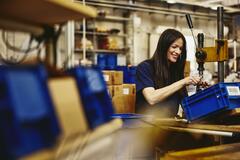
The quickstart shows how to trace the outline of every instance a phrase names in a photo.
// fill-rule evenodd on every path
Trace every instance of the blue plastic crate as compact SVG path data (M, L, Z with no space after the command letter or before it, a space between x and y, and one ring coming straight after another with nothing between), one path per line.
M240 84L238 83L218 83L204 90L200 91L193 95L188 97L184 98L182 102L182 106L188 121L192 121L201 118L203 118L211 114L224 110L229 110L240 107L240 93L239 88Z
M6 67L0 68L0 139L0 148L5 150L0 150L1 157L3 156L15 159L41 149L48 147L53 146L60 132L60 129L54 111L52 102L48 91L47 84L47 73L43 65L37 66Z
M107 68L111 70L112 70L116 69L117 63L117 54L108 54L107 57Z
M81 97L84 109L88 122L89 125L92 129L111 120L111 116L114 112L111 100L107 91L106 85L102 74L99 68L87 67L78 66L80 67L73 68L68 71L68 72L74 76L77 82L78 89Z
M101 53L97 54L97 66L99 66L103 71L107 66L107 55L105 54L99 54Z
M145 120L149 120L148 121L153 119L153 116L151 115L140 114L130 113L127 113L123 114L114 114L113 113L112 118L119 118L123 120L123 126L121 127L126 128L140 128L145 126L143 125L147 125L147 123L143 121Z
M123 71L123 83L134 84L136 81L136 66L118 66L117 65L116 70L121 71Z
M128 75L127 79L128 83L132 83L135 84L136 82L136 71L137 67L135 66L129 66L128 69Z
M103 70L112 70L116 69L117 63L117 54L111 54L99 53L97 56L97 66Z

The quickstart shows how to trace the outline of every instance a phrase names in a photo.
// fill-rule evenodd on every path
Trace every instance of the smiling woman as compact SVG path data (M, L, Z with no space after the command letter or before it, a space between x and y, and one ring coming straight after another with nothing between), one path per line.
M184 39L180 38L176 40L175 40L171 46L169 48L167 53L167 57L169 61L173 63L177 62L178 57L181 56L182 49L183 45L183 40Z
M137 68L136 79L137 96L136 102L136 106L137 112L142 113L150 114L154 115L158 117L172 117L176 116L181 99L186 95L186 86L191 84L196 85L201 81L201 78L197 76L185 77L184 79L184 69L186 58L186 42L185 38L182 33L174 29L166 29L161 35L158 41L157 47L154 54L151 58L140 63Z

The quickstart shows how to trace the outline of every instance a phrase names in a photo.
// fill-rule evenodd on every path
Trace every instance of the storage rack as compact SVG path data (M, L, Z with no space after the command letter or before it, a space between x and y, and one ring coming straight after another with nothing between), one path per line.
M6 30L17 31L29 33L35 37L44 39L46 47L46 56L45 63L54 67L56 67L56 61L57 57L56 44L58 39L58 35L61 30L55 30L55 24L61 25L65 23L69 20L80 20L84 17L90 18L96 17L97 14L95 9L90 7L75 3L71 1L65 0L13 0L9 1L0 1L0 28ZM83 133L76 138L77 146L82 144L84 140L88 137L88 144L92 143L91 144L108 136L121 127L123 121L116 119L112 121L99 127L94 130L87 133ZM40 151L31 155L23 158L26 159L55 159L57 155L55 154L60 152L61 154L69 153L73 150L78 149L68 145L72 142L63 140L65 139L60 139L60 143L54 148ZM91 154L91 150L89 150L88 154ZM64 148L60 147L64 144Z
M94 19L87 20L92 23L96 29L96 26L97 22L106 22L104 23L114 22L122 25L122 30L119 32L124 32L119 34L104 32L90 31L86 31L87 38L88 36L93 44L93 49L87 49L88 56L90 57L94 56L94 54L102 53L109 54L121 54L126 56L126 59L129 51L129 46L127 45L127 41L129 37L129 36L126 32L126 23L130 22L131 20L131 18L116 16L107 15L105 16L98 16ZM121 41L123 43L123 47L119 49L100 49L96 46L98 46L98 42L97 41L100 36L105 36L114 37ZM74 37L83 35L83 31L78 28L75 28L75 35ZM81 54L83 51L83 49L74 47L76 48L74 50L75 54ZM74 23L78 23L80 22L76 22Z

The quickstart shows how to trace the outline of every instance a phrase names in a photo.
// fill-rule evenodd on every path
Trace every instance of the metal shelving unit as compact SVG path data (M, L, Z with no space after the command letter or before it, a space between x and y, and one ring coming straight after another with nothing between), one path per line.
M108 53L111 54L109 53L116 54L124 54L125 51L126 53L127 48L124 50L109 50L101 49L87 50L87 52L92 53L104 53L102 52L106 53ZM84 50L80 49L75 49L75 52L81 52Z
M56 24L63 24L70 20L80 20L84 17L96 17L96 11L90 7L84 6L70 1L62 0L13 0L9 1L0 1L0 29L11 30L29 33L36 37L41 36L41 38L46 38L46 57L45 62L55 68L57 52L56 51L56 42L58 37L55 36L55 31L53 27ZM111 138L111 137L117 130L121 128L123 122L119 119L115 119L92 130L88 129L88 131L80 133L76 135L74 134L66 136L63 132L54 147L48 148L34 152L31 154L20 158L23 159L33 160L40 159L63 159L67 156L75 157L75 153L78 157L80 156L84 159L91 159L85 157L93 157L97 155L98 149L109 149L109 145L113 144L115 137ZM68 106L73 104L66 104L61 103L61 105L66 105L62 117L67 118L64 120L69 122L67 114L71 112ZM105 139L110 137L111 139L106 143ZM69 124L68 128L71 130L71 126ZM52 34L49 35L49 28L50 30ZM11 159L15 159L15 157L11 157ZM46 10L48 12L42 12Z
M102 36L106 36L121 37L126 37L129 35L125 34L118 34L103 32L86 32L86 35L91 35ZM75 30L75 34L83 34L83 31L77 30Z
M90 29L85 32L87 39L91 41L93 46L92 50L91 48L86 50L88 58L92 56L92 58L90 58L94 63L94 58L95 54L101 53L110 54L120 54L124 56L126 56L129 51L129 46L127 46L127 41L129 37L129 36L126 32L126 23L130 22L132 18L129 18L117 16L103 15L105 16L99 15L95 19L91 19L87 20L91 23L92 23ZM115 39L115 41L119 42L121 47L119 48L104 48L99 47L99 38L103 38L104 36L106 39L110 37L111 38ZM122 26L119 30L118 32L109 30L103 31L97 31L97 25L98 21L100 23L116 23L121 25ZM75 28L74 35L74 37L79 36L78 38L80 39L82 38L84 33L81 27L78 26L78 28ZM83 53L83 48L79 47L75 47L74 49L74 53L79 55L79 54ZM88 23L86 27L87 29L88 27ZM75 46L77 46L76 43ZM77 23L79 22L74 22ZM80 43L82 42L77 42Z

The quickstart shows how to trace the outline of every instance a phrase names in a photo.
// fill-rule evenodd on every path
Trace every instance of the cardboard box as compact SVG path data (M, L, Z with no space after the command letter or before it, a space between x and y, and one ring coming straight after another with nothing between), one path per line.
M113 96L122 96L123 94L123 85L113 85Z
M186 77L190 76L190 73L188 73L184 72L184 77Z
M123 94L126 95L135 95L136 91L136 85L134 84L123 84Z
M115 111L115 113L135 113L135 102L136 96L134 95L123 95L119 96L114 96L112 99L113 104Z
M108 93L110 97L113 97L114 91L114 86L110 85L107 86Z
M103 76L105 81L107 85L118 85L123 84L123 72L121 71L107 70L103 70L105 71L101 71L103 72Z
M185 63L184 72L184 77L186 77L190 75L190 70L191 72L190 67L190 61L186 61Z
M48 84L50 92L55 108L55 109L64 137L68 137L77 134L86 132L88 130L88 126L87 122L80 97L75 80L71 77L68 77L64 78L59 78L49 79Z
M111 71L112 75L112 84L114 85L118 85L123 84L123 72L121 71Z
M108 71L104 70L105 71L102 71L104 79L107 85L112 85L112 71Z

